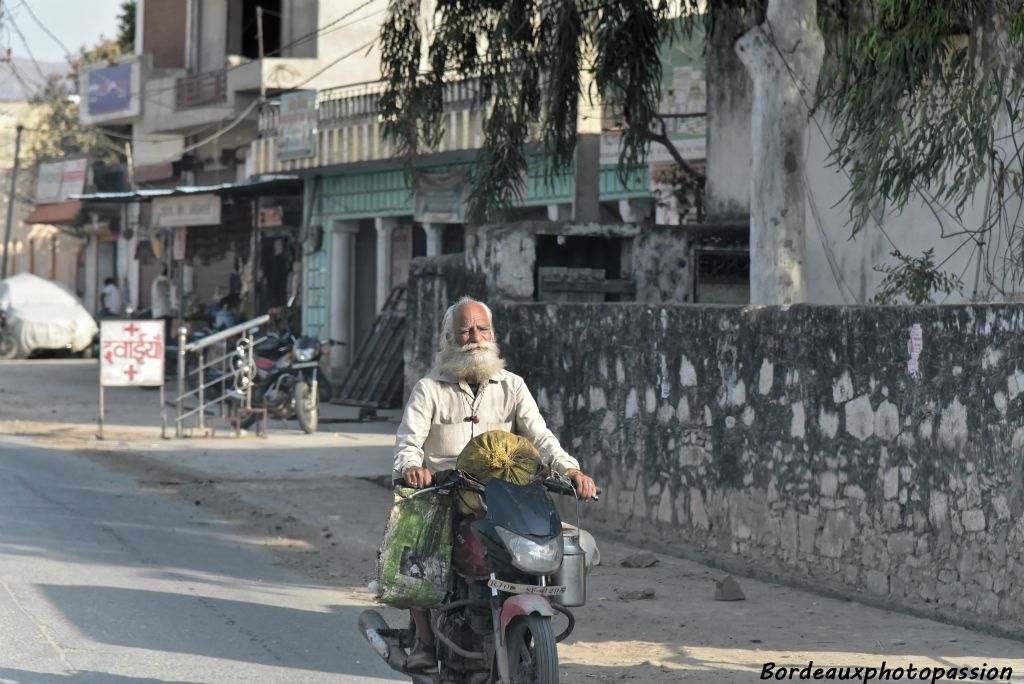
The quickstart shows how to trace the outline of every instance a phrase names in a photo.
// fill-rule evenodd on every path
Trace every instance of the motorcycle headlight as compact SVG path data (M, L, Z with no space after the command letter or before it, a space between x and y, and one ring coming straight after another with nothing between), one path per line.
M560 534L545 544L537 543L527 538L509 531L501 527L496 527L497 532L510 554L513 566L525 572L540 575L545 575L553 573L560 567L562 560L562 539Z
M296 362L306 362L311 361L315 356L317 350L313 347L308 347L304 348L295 348L293 355Z

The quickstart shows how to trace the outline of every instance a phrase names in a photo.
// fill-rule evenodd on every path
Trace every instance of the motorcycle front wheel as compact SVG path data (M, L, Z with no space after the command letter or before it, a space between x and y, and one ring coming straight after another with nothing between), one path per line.
M318 393L313 393L310 384L302 379L294 384L293 392L296 417L302 430L308 434L314 433L318 427L319 404Z
M531 614L514 619L509 626L506 640L511 682L515 684L558 684L559 678L557 647L550 618L535 614Z

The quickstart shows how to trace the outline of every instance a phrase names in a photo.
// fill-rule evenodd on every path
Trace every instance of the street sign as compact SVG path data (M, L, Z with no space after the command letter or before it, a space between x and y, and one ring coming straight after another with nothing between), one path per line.
M154 198L152 202L152 222L154 226L167 227L183 227L213 225L218 225L221 221L221 196L210 193L198 193L193 194Z
M277 155L279 160L288 160L314 157L316 150L316 135L317 113L316 104L317 90L305 90L286 93L280 96L279 115L277 130Z
M164 321L101 320L100 343L100 384L105 387L146 386L162 386L164 382Z

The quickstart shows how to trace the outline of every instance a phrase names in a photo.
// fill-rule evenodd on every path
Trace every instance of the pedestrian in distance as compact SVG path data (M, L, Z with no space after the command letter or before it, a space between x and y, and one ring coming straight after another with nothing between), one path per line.
M119 317L122 312L122 299L120 291L113 277L107 277L104 282L104 286L101 292L101 313L108 316L115 317Z
M153 319L162 319L165 324L165 344L172 339L173 307L173 291L172 284L168 276L168 266L163 266L161 272L154 280L151 286L151 315Z

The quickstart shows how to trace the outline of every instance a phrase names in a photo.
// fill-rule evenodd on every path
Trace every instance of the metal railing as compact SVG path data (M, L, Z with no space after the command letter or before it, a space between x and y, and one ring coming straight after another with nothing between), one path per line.
M225 68L218 70L188 75L178 78L176 82L176 109L182 109L223 102L227 100L227 76Z
M177 387L175 433L176 437L184 437L193 426L202 432L213 427L207 425L207 414L212 410L217 410L221 420L227 419L229 410L245 413L252 412L252 387L255 370L253 348L264 338L256 339L253 331L271 320L267 314L192 342L187 341L188 331L185 326L178 329ZM236 414L235 433L240 433ZM194 407L189 405L192 400L196 401Z

